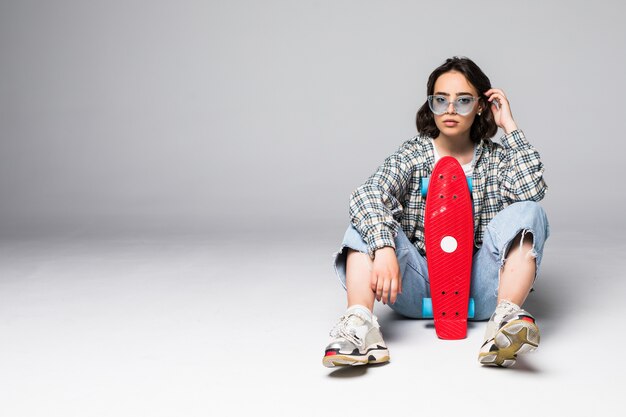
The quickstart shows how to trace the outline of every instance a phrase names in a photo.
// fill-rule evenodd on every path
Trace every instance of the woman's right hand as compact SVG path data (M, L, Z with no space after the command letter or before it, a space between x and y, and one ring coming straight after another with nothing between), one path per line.
M374 291L377 300L382 301L385 305L389 300L393 305L397 298L397 294L401 294L402 290L402 286L399 266L394 248L390 247L384 247L375 251L375 255L370 279L372 291Z

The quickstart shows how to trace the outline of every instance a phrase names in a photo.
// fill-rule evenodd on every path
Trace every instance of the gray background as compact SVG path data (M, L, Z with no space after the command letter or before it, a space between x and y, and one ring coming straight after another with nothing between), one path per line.
M619 347L626 343L623 331L625 196L617 189L624 149L622 137L626 34L623 3L616 1L470 1L123 1L0 1L0 414L4 416L181 416L258 414L323 416L388 413L478 415L490 409L499 414L515 415L619 415L624 367ZM544 202L554 233L546 245L541 277L526 306L538 319L543 336L540 349L507 371L479 367L476 361L485 323L471 323L467 339L453 343L436 340L430 320L404 320L379 303L375 307L392 359L390 365L329 370L320 364L328 332L345 308L345 295L330 264L348 222L348 196L405 140L415 135L414 114L425 99L427 75L453 54L471 57L509 98L515 120L542 155L550 189Z
M471 57L509 97L515 120L543 156L550 191L544 203L555 229L623 226L624 194L613 192L624 148L621 137L626 65L622 4L616 1L576 2L413 2L342 1L322 2L266 1L154 1L112 2L56 1L2 1L0 11L0 224L6 233L82 230L172 229L193 231L286 230L335 231L347 223L347 196L403 141L415 134L413 122L416 109L424 102L427 76L450 55ZM593 188L603 196L600 204L581 203L581 196Z

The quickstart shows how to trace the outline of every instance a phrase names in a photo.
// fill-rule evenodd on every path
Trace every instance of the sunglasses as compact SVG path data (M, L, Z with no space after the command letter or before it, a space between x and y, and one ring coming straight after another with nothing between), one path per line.
M455 113L464 116L470 113L473 109L475 104L479 98L471 96L461 96L452 102ZM446 96L440 95L429 95L428 98L429 108L434 114L439 115L446 113L449 107L450 102Z

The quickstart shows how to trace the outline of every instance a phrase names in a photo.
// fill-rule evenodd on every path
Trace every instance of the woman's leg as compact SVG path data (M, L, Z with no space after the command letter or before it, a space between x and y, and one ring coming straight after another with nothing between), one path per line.
M475 319L482 320L489 318L500 301L507 299L520 306L525 300L537 275L543 254L544 244L549 235L549 226L545 213L538 203L527 201L512 204L496 215L487 226L481 248L474 256L473 263L471 296L475 299L476 307Z
M339 251L334 254L334 268L341 283L347 291L348 299L348 308L330 332L331 340L325 349L325 353L322 361L324 366L331 367L347 365L363 365L371 363L381 363L389 361L389 352L383 339L377 319L373 312L373 307L375 295L370 286L369 280L373 262L367 253L367 245L356 230L351 224L345 234Z
M370 280L373 262L367 253L367 245L353 226L349 226L344 236L340 250L334 254L334 265L336 273L341 283L347 291L348 308L354 305L362 305L373 311L375 293L370 286ZM429 296L429 287L426 261L401 229L394 240L396 246L395 250L399 265L402 282L402 293L398 294L395 304L388 304L392 309L402 315L413 318L422 318L422 298Z
M500 277L498 291L498 303L504 300L508 300L519 306L522 306L532 287L536 272L536 259L532 252L533 246L533 237L532 233L523 233L523 231L516 236L511 244L509 249L505 256L506 261L500 272Z
M484 342L479 351L478 359L481 364L507 367L515 364L518 354L534 351L539 345L539 330L534 318L530 313L520 308L531 289L540 265L545 241L549 235L549 227L546 215L542 208L535 202L519 202L508 206L494 217L487 227L482 246L474 258L472 282L476 284L472 290L481 301L476 306L479 318L491 317L486 326Z
M346 264L346 283L348 308L355 305L363 305L373 312L373 307L375 298L375 294L370 285L370 276L372 269L373 262L368 254L364 253L348 248Z

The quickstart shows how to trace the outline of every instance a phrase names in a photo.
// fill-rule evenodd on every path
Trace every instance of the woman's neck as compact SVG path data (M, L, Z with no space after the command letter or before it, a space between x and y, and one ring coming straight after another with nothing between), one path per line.
M470 139L469 134L458 137L450 137L440 133L434 141L434 147L435 145L440 156L453 156L463 165L472 161L474 150L474 144Z

